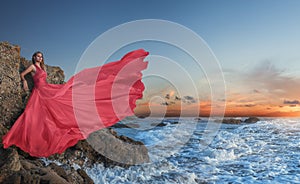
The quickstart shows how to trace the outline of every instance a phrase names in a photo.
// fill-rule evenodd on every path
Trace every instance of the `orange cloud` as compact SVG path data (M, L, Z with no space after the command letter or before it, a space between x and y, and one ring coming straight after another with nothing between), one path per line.
M247 71L242 72L231 70L225 70L225 82L227 87L225 95L227 99L221 99L212 105L209 94L203 93L204 89L202 89L201 100L200 97L195 97L187 95L180 96L173 90L165 89L155 93L154 91L151 93L161 96L162 102L156 103L145 102L150 99L144 99L144 103L139 104L136 111L141 114L147 114L160 115L165 113L166 116L180 116L183 111L185 115L196 116L219 116L225 114L225 116L275 116L282 117L291 116L295 117L300 116L300 78L288 76L284 70L280 70L267 61L262 63L254 68ZM196 113L195 109L200 109Z

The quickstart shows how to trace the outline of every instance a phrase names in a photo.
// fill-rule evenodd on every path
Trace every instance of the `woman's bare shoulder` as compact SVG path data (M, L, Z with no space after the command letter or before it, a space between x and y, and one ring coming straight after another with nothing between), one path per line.
M32 64L26 68L21 74L21 76L24 76L30 72L31 72L31 73L36 71L36 69L34 65Z
M35 68L35 65L33 64L32 63L29 67Z
M30 72L36 72L36 68L34 64L32 64L28 66L26 70L28 70Z
M28 72L32 72L31 71L36 69L34 65L35 64L30 64L23 72L27 71L26 72L26 73Z

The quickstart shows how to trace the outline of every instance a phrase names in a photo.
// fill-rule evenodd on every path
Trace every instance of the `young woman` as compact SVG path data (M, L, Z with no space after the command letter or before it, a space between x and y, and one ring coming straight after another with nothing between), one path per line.
M27 82L24 77L26 75L30 72L33 77L36 71L36 66L37 66L43 70L45 71L45 66L42 52L38 51L33 54L32 59L33 64L29 66L26 70L21 73L20 75L23 85L24 90L27 91L29 90Z
M141 49L127 53L120 61L111 62L99 67L85 69L74 75L64 84L50 84L46 82L47 75L44 62L43 54L39 52L34 53L32 57L33 64L20 74L24 90L28 90L28 86L24 76L29 73L33 76L34 86L27 103L24 111L14 124L8 133L3 136L3 143L5 149L14 144L27 152L32 156L41 157L47 157L55 153L63 153L67 148L76 144L79 140L86 139L92 132L112 125L126 117L134 114L133 110L136 106L136 100L142 98L142 94L144 90L144 85L141 81L142 75L141 71L147 68L147 63L143 60L149 53Z

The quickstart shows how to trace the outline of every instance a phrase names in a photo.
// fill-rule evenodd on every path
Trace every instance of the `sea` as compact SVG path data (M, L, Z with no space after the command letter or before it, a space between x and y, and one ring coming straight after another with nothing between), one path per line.
M189 118L156 118L134 119L125 119L122 123L132 125L139 125L128 128L115 128L119 135L124 135L136 140L143 142L149 151L150 161L149 163L134 165L127 168L117 167L106 168L101 164L97 164L90 168L84 168L89 176L93 179L95 183L104 184L138 183L169 184L180 183L187 184L210 183L273 183L300 183L300 119L296 118L261 118L258 122L250 124L243 123L239 124L227 124L217 123L215 118L203 118L199 119Z

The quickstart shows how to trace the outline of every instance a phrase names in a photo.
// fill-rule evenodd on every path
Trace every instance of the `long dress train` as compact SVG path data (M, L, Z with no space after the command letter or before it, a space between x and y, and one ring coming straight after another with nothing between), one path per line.
M62 153L69 147L74 145L80 140L86 139L91 132L113 125L127 116L133 116L136 100L142 98L144 89L144 85L141 80L142 76L141 71L147 68L147 63L143 60L149 53L141 49L127 53L120 61L111 62L98 67L85 69L74 75L64 84L50 84L46 82L47 73L36 65L36 72L33 77L34 81L34 87L28 101L24 111L14 124L8 133L3 136L3 144L5 149L14 144L32 156L41 157L47 157L56 153Z

